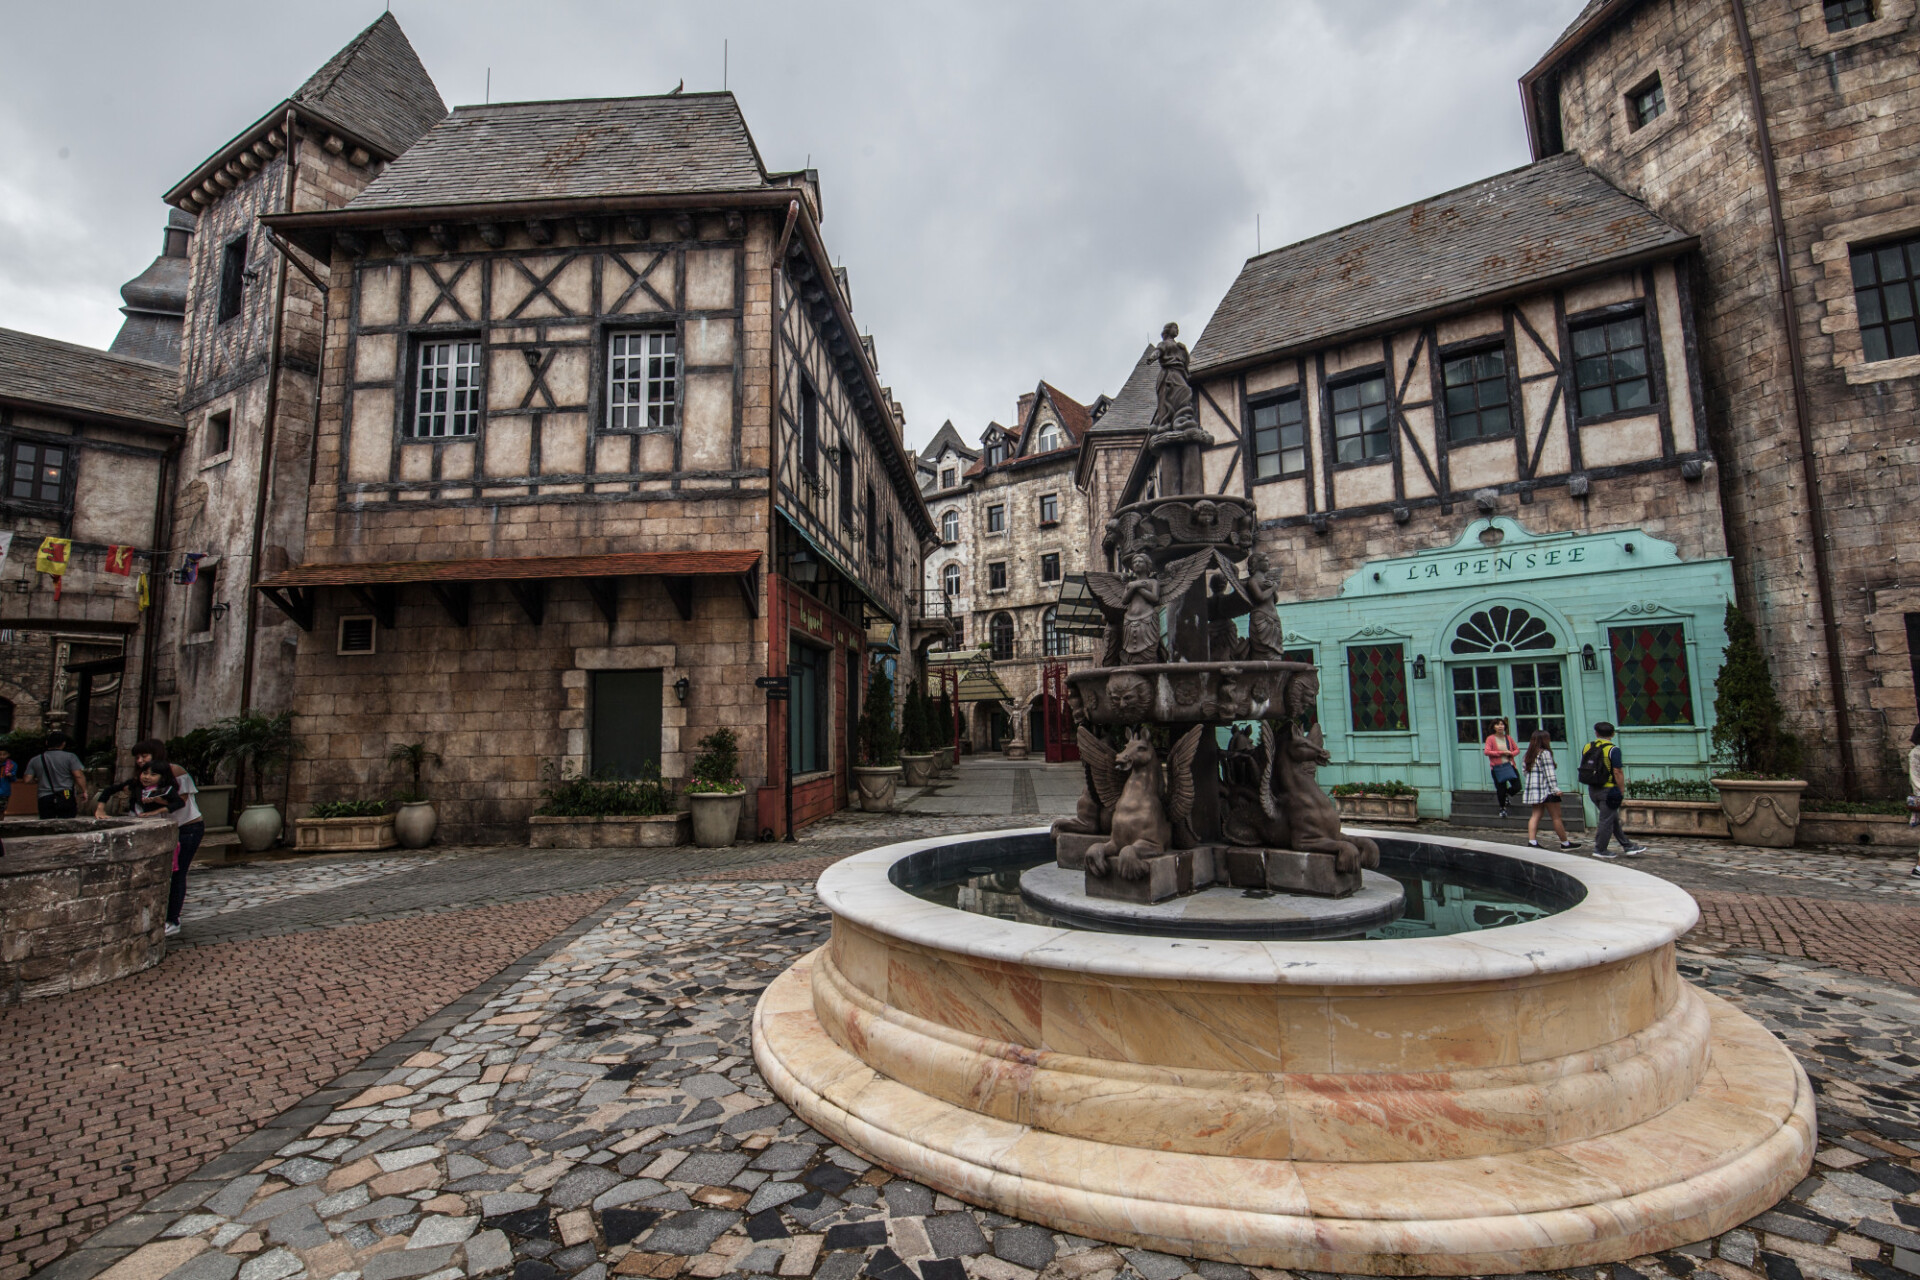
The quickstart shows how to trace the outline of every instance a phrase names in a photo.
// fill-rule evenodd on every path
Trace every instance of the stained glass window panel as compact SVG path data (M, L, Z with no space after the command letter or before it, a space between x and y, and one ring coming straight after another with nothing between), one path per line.
M1383 732L1404 731L1409 728L1408 695L1402 644L1349 646L1347 651L1352 723L1354 732Z
M1683 626L1678 623L1645 624L1608 628L1616 703L1616 722L1623 727L1687 726L1694 723L1689 662Z

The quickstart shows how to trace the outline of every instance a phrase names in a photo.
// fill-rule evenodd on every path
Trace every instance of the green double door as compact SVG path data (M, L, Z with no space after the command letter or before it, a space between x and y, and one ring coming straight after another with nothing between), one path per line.
M1533 732L1544 728L1553 742L1557 762L1568 762L1568 712L1563 659L1532 659L1455 665L1450 668L1455 730L1454 788L1461 790L1492 790L1489 763L1481 748L1496 722L1503 719L1522 756Z

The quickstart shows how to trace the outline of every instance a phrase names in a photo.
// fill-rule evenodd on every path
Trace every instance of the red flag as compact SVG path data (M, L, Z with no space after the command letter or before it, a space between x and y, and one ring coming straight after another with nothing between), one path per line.
M108 548L105 566L107 572L125 576L131 573L134 548L130 546L112 545Z

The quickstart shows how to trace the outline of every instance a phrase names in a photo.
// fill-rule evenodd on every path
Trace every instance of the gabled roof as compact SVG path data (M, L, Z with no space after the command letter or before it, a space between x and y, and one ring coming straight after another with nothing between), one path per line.
M1036 411L1040 398L1044 397L1053 408L1057 419L1069 437L1069 444L1061 448L1076 447L1092 427L1092 416L1088 408L1043 380L1038 385L1034 407ZM1023 444L1033 425L1035 414L1031 409L1026 421L1021 424L1021 436Z
M1156 345L1148 344L1117 395L1091 429L1095 434L1132 430L1145 431L1149 429L1156 402L1156 386L1159 369Z
M1550 284L1676 254L1694 246L1695 238L1666 222L1584 165L1576 154L1559 155L1250 259L1216 310L1191 353L1195 372L1212 372L1473 307Z
M725 92L466 106L446 116L348 205L354 210L755 190L772 186L733 95Z
M391 13L385 13L334 55L299 88L230 140L166 194L166 201L176 205L238 152L279 126L288 107L339 132L386 160L399 155L446 114L446 107L423 64Z
M1557 99L1556 80L1559 67L1591 38L1637 6L1640 0L1588 0L1581 10L1535 65L1520 78L1519 85L1531 152L1536 160L1564 150Z
M949 449L968 461L979 459L979 451L968 447L949 418L941 427L921 452L920 457L924 465L937 469L939 459L943 452Z
M178 405L178 375L175 368L21 332L0 328L0 401L36 406L96 418L182 430L182 420Z

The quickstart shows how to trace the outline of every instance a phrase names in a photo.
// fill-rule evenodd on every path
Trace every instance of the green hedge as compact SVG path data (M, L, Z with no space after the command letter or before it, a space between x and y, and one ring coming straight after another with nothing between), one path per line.
M1646 779L1630 780L1625 790L1629 799L1676 801L1700 801L1717 802L1718 792L1708 781L1700 779Z
M1330 788L1331 794L1337 797L1366 795L1391 797L1395 798L1417 796L1419 789L1399 780L1339 783Z
M1851 801L1808 797L1802 801L1802 812L1808 812L1841 815L1892 815L1905 816L1909 811L1904 800L1886 800Z
M575 817L632 816L659 816L675 812L675 800L671 786L660 779L656 762L647 761L641 779L615 779L602 774L594 776L562 775L542 790L543 804L535 811L538 816Z

